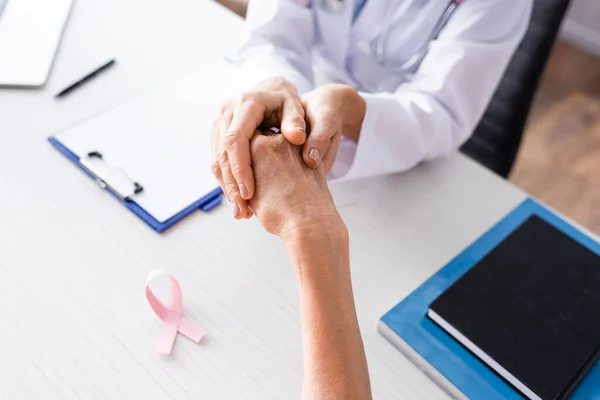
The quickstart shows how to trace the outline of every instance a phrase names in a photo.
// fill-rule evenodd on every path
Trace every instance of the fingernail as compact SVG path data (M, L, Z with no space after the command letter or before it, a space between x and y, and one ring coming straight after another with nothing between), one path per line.
M312 148L309 153L309 157L315 162L316 166L318 166L321 159L321 157L320 153L316 148Z
M234 202L232 205L233 209L233 214L234 218L237 218L240 212L240 209L238 204L236 203L238 202Z
M241 196L245 199L248 199L249 195L248 190L245 184L241 183L243 184L239 184L239 188Z

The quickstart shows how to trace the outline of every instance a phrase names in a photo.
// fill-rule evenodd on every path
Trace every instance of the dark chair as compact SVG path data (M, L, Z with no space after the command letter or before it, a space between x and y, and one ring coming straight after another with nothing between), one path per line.
M503 177L509 176L518 151L532 101L554 42L569 4L571 0L535 0L530 25L523 39L511 61L485 113L470 139L461 148L462 152Z

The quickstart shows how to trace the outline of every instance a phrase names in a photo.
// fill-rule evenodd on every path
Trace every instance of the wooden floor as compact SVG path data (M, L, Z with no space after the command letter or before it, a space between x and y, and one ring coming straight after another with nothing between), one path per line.
M537 95L519 155L510 179L513 183L592 231L600 236L600 60L566 44L556 43Z
M555 46L536 97L517 162L509 179L513 183L600 236L600 60L564 43L558 42ZM234 0L217 0L240 15L245 16L245 6Z

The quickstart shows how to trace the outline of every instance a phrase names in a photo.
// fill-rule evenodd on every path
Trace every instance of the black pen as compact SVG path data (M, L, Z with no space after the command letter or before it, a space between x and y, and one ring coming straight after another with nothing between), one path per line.
M76 89L111 67L116 64L116 60L112 59L92 72L80 79L63 90L54 96L57 98L61 98L65 96Z

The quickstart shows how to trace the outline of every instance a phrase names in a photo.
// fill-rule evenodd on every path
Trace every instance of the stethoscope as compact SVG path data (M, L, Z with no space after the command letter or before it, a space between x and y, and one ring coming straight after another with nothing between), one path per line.
M465 0L451 0L438 21L427 39L423 44L408 61L404 62L401 66L397 67L387 65L384 54L385 47L389 41L393 28L401 13L397 10L384 24L381 33L372 46L374 55L379 64L385 67L390 68L399 72L405 72L414 71L415 67L421 62L428 50L430 42L436 39L439 35L457 9ZM338 0L322 0L322 6L329 12L340 12L344 5L342 1Z

